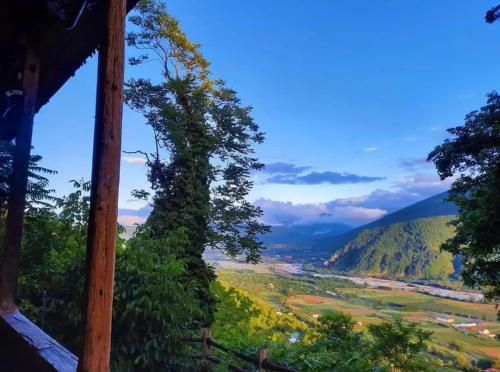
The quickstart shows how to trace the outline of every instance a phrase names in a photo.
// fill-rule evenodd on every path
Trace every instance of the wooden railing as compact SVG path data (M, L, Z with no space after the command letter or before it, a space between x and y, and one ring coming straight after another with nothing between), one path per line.
M75 372L77 368L78 358L70 352L27 318L17 310L14 311L6 313L0 312L0 371L17 371L64 372Z
M236 358L256 366L259 372L269 371L286 372L297 372L297 370L275 364L269 361L268 356L268 352L266 348L260 348L254 356L232 349L212 339L210 328L204 328L200 338L184 338L182 341L202 344L202 357L213 363L218 364L222 362L222 359L212 353L212 347ZM235 371L246 372L247 370L232 364L227 366L230 371Z
M78 358L45 333L17 310L10 313L0 313L0 370L29 370L47 372L75 372L77 368ZM213 363L218 364L222 363L223 359L212 353L214 348L228 355L252 365L260 372L268 371L287 372L297 372L297 370L272 363L268 358L268 351L264 348L259 349L255 355L250 355L230 348L212 339L210 328L204 328L200 338L183 338L183 342L194 343L200 343L202 347L201 357ZM248 372L248 370L236 365L230 364L226 367L231 371Z

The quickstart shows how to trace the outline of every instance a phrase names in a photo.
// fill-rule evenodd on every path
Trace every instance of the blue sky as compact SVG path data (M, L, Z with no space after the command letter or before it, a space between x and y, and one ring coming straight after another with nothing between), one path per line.
M484 23L484 14L496 1L448 0L401 1L397 0L357 1L337 0L285 1L173 0L168 2L168 9L178 19L190 38L201 43L203 53L211 61L214 76L222 78L238 92L244 103L254 107L253 115L266 133L266 142L256 149L263 162L270 165L267 172L255 176L256 186L249 198L265 209L267 223L345 222L356 225L446 189L447 185L437 181L433 168L422 161L430 150L445 138L445 129L463 123L464 114L483 105L487 92L498 88L500 81L500 27ZM34 137L35 152L44 156L44 165L60 172L52 178L52 185L61 195L70 191L69 179L90 178L95 92L96 58L91 58L37 116ZM124 161L121 168L120 209L138 209L143 206L129 197L131 189L147 187L144 164ZM124 108L123 150L151 149L151 134L140 116ZM158 68L150 63L146 70L126 69L127 77L143 74L154 76ZM121 212L123 216L143 218L145 210Z

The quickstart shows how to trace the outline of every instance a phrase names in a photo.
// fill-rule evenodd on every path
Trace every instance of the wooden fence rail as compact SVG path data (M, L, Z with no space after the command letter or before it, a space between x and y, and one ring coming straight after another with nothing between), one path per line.
M237 358L243 360L256 366L259 372L271 371L284 372L298 372L297 370L272 363L268 360L268 352L266 348L260 348L255 356L250 355L231 349L224 345L212 339L210 327L202 329L202 334L200 338L184 338L182 341L202 344L203 352L202 356L211 362L217 364L221 362L220 358L212 354L212 347L213 347ZM233 365L229 365L228 367L230 371L234 371L245 372L246 370L240 367Z

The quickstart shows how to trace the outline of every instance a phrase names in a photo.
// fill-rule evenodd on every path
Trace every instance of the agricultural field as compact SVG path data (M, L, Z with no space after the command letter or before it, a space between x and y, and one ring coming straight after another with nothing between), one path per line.
M368 324L377 323L392 316L399 316L407 320L419 323L420 327L433 332L434 336L429 345L429 353L442 360L444 371L455 360L465 369L481 358L500 359L500 342L492 336L500 333L500 323L496 321L496 310L494 305L481 303L473 303L437 297L418 292L388 288L367 288L345 280L294 275L280 270L279 265L268 264L248 265L225 261L215 264L219 279L225 284L242 289L248 296L258 302L263 302L272 307L279 314L284 313L293 315L306 323L315 322L318 317L332 310L350 313L355 319L360 330L364 330ZM457 328L457 324L474 322L478 325L465 328ZM439 321L435 318L453 318L453 323ZM478 334L483 329L490 331L488 335Z

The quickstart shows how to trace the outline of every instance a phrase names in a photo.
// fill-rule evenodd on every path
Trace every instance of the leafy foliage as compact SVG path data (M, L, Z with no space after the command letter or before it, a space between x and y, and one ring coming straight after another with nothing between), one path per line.
M21 255L21 263L19 285L20 308L32 319L71 348L76 349L79 341L78 337L81 333L82 316L81 312L84 283L84 267L89 200L88 199L89 183L82 181L74 181L75 191L66 197L60 199L56 208L42 210L32 216L28 216L25 225Z
M140 370L161 370L168 366L177 370L186 370L192 365L190 352L180 338L191 335L194 330L198 331L201 325L196 320L201 318L199 303L192 287L184 283L183 278L186 272L185 261L177 259L176 255L188 242L185 231L179 230L162 240L150 240L143 234L136 235L117 256L112 335L113 345L112 354L114 369L131 371Z
M130 80L126 85L125 95L126 101L133 109L142 113L153 131L157 149L156 153L146 155L150 169L149 176L153 188L157 193L155 201L163 196L160 191L169 189L165 183L175 174L182 173L182 167L192 166L185 173L194 173L203 187L210 187L210 208L203 208L208 215L207 223L211 227L207 243L234 257L239 254L244 254L248 262L257 262L262 245L256 242L256 236L268 229L255 221L263 212L244 199L253 186L249 171L261 169L262 165L254 155L253 144L262 142L265 137L251 116L251 108L243 106L234 91L226 87L222 81L210 79L208 68L209 64L200 53L198 44L189 41L176 20L169 15L164 5L156 1L142 1L139 6L139 14L129 19L139 30L128 34L128 43L144 52L139 59L133 59L133 65L153 60L160 60L165 81L157 84L145 79ZM160 152L163 148L170 156L170 162L163 161ZM199 197L200 201L208 197Z
M493 92L488 94L487 104L479 110L471 112L466 116L464 125L447 130L454 138L447 139L429 154L428 160L434 162L441 180L458 175L451 187L449 197L459 208L458 217L451 223L457 233L443 244L444 249L454 254L463 256L463 267L462 276L466 284L472 287L479 286L484 288L488 297L498 302L500 298L500 228L500 195L498 191L500 187L500 94Z
M173 231L162 240L151 240L143 229L126 243L118 238L117 246L112 335L112 360L113 370L123 371L163 369L167 366L192 366L189 350L179 339L200 328L200 305L194 293L195 288L183 283L186 271L185 261L178 259L177 254L183 251L188 241L184 230ZM51 209L44 208L29 216L26 222L21 261L21 274L19 282L19 301L21 310L48 332L74 351L78 350L79 339L82 329L82 306L84 282L84 270L87 224L89 205L88 198L89 182L74 181L75 191L66 197L61 198L57 206Z
M373 338L373 342L371 348L371 353L377 361L405 371L414 370L418 366L415 359L416 354L425 349L426 343L431 337L432 333L418 328L417 323L412 323L406 322L399 318L394 318L390 321L381 323L382 324L370 324L367 329Z
M353 371L369 370L371 362L368 351L370 346L362 333L354 330L355 322L349 314L338 312L331 312L322 316L319 320L319 325L311 331L311 334L304 339L307 341L305 348L310 355L300 367L309 370Z
M500 5L498 5L491 8L491 9L486 12L485 18L487 23L493 23L499 19L500 19Z
M278 315L275 310L265 304L257 303L241 290L236 288L227 286L215 281L212 285L212 290L217 300L217 309L212 327L213 334L214 338L221 342L232 346L239 350L254 352L259 348L280 341L278 342L287 343L287 333L303 330L307 328L304 324L292 316L285 314Z
M223 81L210 79L209 64L200 53L198 44L191 42L181 30L177 21L168 14L164 5L156 1L141 1L138 7L138 13L129 19L137 28L127 35L128 44L140 50L141 54L131 59L131 64L136 65L155 60L160 62L162 81L155 83L145 79L132 79L126 84L125 99L130 107L144 115L147 125L152 128L157 151L150 154L138 151L147 158L148 176L154 194L152 200L153 210L146 223L146 229L151 239L162 239L176 229L184 229L189 242L179 254L186 261L185 283L193 286L202 306L206 325L211 322L215 304L209 286L215 275L201 257L207 245L221 250L233 257L243 255L247 262L258 262L263 245L257 241L257 236L268 229L256 220L263 213L245 199L253 186L249 171L259 169L263 166L254 155L253 144L263 142L263 135L250 115L251 108L242 106L235 92L225 87ZM134 194L143 198L148 195L142 189Z
M56 171L40 166L39 163L43 158L38 155L31 155L29 164L26 206L28 213L33 212L36 207L48 207L52 203L57 202L57 198L53 197L54 190L48 188L49 181L46 175L56 174ZM13 161L15 146L14 142L10 141L0 141L0 215L2 219L6 213L7 207L10 178L12 174Z
M338 312L325 313L318 321L305 323L297 320L295 316L277 312L261 302L257 302L238 289L225 286L216 281L212 287L219 302L212 329L214 338L233 349L252 354L260 347L266 346L270 353L270 358L273 362L296 368L302 371L358 371L381 370L412 370L418 368L420 361L420 352L424 351L431 334L418 328L415 323L409 323L396 318L369 327L370 337L355 329L356 322L349 314ZM298 342L290 343L287 338L292 333L300 334ZM229 358L228 362L239 364L237 360Z

